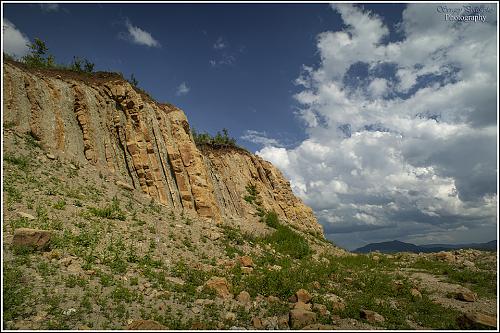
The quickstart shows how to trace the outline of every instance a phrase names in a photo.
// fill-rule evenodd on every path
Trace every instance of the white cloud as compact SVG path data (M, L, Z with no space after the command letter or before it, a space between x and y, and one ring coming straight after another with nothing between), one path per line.
M259 144L265 146L281 147L281 145L276 139L270 138L268 136L265 132L261 132L253 130L246 130L243 136L241 136L241 139L257 144Z
M16 58L20 58L29 53L30 50L27 44L31 43L30 42L27 36L17 29L13 23L8 20L9 19L4 18L3 23L3 52L4 52Z
M226 41L221 37L219 37L213 45L213 48L217 50L220 50L228 47L228 45Z
M161 47L161 44L155 39L153 37L150 33L138 27L133 25L128 19L125 23L129 34L124 33L120 34L121 38L131 41L133 43L140 45L144 45L150 47Z
M497 167L496 72L496 22L449 25L436 11L434 4L408 4L400 24L403 39L392 42L383 42L390 32L381 18L352 5L337 4L332 7L339 12L346 27L343 31L321 33L316 41L321 63L316 67L304 66L296 83L304 88L294 97L303 106L297 114L306 126L307 139L291 150L270 143L257 153L277 165L290 178L293 190L313 208L329 236L351 248L368 242L395 239L424 241L430 233L444 241L465 242L495 238L485 231L496 228L497 191L496 186ZM354 64L366 64L370 74L356 86L347 84L345 80ZM392 66L394 72L379 69L384 65Z
M182 82L178 87L176 93L177 97L178 96L186 95L190 91L190 87L184 82Z
M55 3L41 3L39 4L42 10L42 11L47 12L56 12L60 10L59 4Z

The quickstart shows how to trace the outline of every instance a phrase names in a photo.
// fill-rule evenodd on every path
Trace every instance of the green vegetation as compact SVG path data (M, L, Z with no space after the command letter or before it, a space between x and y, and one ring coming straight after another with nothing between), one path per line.
M112 201L112 203L100 208L92 207L89 208L89 212L95 216L110 219L115 219L122 220L122 221L126 219L126 216L124 212L120 208L118 199L115 196Z
M238 147L236 143L236 139L229 136L227 128L222 129L222 133L218 131L215 136L211 136L208 132L198 133L193 127L191 131L192 132L193 138L197 146L205 145L209 145L215 148L228 147Z
M30 53L21 58L21 62L29 67L36 68L42 68L57 69L68 70L81 73L93 73L94 69L94 64L87 59L86 58L74 57L73 62L68 65L57 64L54 56L48 53L48 48L45 42L36 37L32 43L27 44L30 49ZM7 59L13 60L13 58L9 56Z
M421 258L411 265L414 268L420 269L445 276L452 282L461 284L471 289L480 296L492 297L496 297L497 291L497 286L496 279L497 275L495 271L485 270L474 270L467 268L460 268L441 261L425 259L426 258Z

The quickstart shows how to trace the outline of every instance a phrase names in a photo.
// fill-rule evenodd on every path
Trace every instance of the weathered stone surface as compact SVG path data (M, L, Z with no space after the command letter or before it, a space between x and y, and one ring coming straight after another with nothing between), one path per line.
M302 330L315 330L313 331L322 330L333 330L336 328L332 325L318 324L311 324L302 328Z
M25 218L29 220L35 220L36 218L32 215L28 213L22 212L18 212L18 215L21 217Z
M312 298L312 297L308 291L304 289L300 289L295 293L298 302L308 303Z
M205 284L205 286L209 289L213 289L217 293L218 297L225 298L232 298L233 296L229 291L229 285L226 279L222 277L211 277Z
M13 242L13 246L25 246L32 247L38 250L42 250L48 247L50 240L51 236L51 232L46 230L42 230L26 228L19 228L14 231Z
M243 267L252 267L254 266L252 258L248 256L242 256L238 258L240 265Z
M168 327L165 326L155 321L151 320L135 320L129 324L126 328L128 330L168 330Z
M461 316L457 318L457 323L461 329L476 329L481 330L488 329L497 328L497 318L493 316L488 315L481 313L466 313Z
M477 299L477 295L469 290L463 290L458 292L454 295L457 300L459 300L467 302L475 302Z
M329 313L326 306L322 304L316 303L315 302L312 309L317 312L322 316L328 315Z
M373 323L377 323L384 322L385 320L385 318L381 315L373 311L369 310L362 309L361 311L360 309L360 316L362 319L366 319L368 322Z
M310 311L312 310L312 306L311 304L307 304L301 301L299 301L294 304L294 309L301 309L305 310Z
M237 296L236 298L238 302L243 303L241 304L246 304L250 302L251 298L251 297L249 293L245 291L241 291Z
M261 318L257 317L254 317L252 320L252 326L257 329L262 329L264 327L262 322Z
M127 190L132 191L134 190L134 187L131 185L121 181L116 181L115 184L120 187Z
M317 317L317 314L311 311L306 310L302 309L294 309L289 312L290 318L290 323L292 328L294 329L298 329L310 324L312 324L316 321Z
M184 212L210 221L219 222L226 218L246 219L258 222L254 207L243 199L247 194L246 186L251 183L256 185L263 210L275 210L281 221L292 225L301 230L322 235L322 227L317 221L312 210L293 194L289 183L278 169L259 157L237 148L198 148L192 138L190 126L183 111L169 104L159 104L139 93L125 80L114 77L89 83L93 78L86 80L56 78L60 74L36 73L9 62L4 65L4 82L10 92L4 96L3 121L16 124L11 130L20 133L31 133L49 152L63 161L83 165L91 164L98 169L122 178L123 183L129 185L123 188L140 190L163 205L178 213Z
M422 295L418 289L414 288L413 287L410 291L410 292L412 296L412 297L417 298L422 298Z

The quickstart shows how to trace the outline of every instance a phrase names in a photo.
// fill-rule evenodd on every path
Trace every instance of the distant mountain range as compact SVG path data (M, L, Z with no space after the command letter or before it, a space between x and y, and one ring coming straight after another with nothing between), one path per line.
M372 243L356 249L352 252L367 253L377 251L384 253L407 252L412 252L417 253L422 252L426 253L468 248L497 251L497 241L495 240L485 243L457 244L438 244L416 245L395 240L391 241L376 243Z

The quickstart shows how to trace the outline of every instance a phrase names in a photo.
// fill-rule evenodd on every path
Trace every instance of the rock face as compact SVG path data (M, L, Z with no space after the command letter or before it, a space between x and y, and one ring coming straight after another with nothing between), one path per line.
M200 150L193 141L189 124L184 112L172 105L157 103L143 93L136 90L126 81L114 74L99 73L88 76L47 70L39 71L25 68L17 63L6 61L4 68L4 122L10 124L9 129L21 133L29 133L57 158L82 165L90 164L100 171L112 175L123 189L139 189L160 203L185 214L218 222L227 219L258 219L255 215L255 208L242 199L248 194L245 187L250 183L254 184L260 193L259 199L264 209L276 211L282 221L293 225L301 230L322 234L322 230L311 209L303 204L292 192L289 183L272 164L241 149L231 148L216 149L207 147Z

